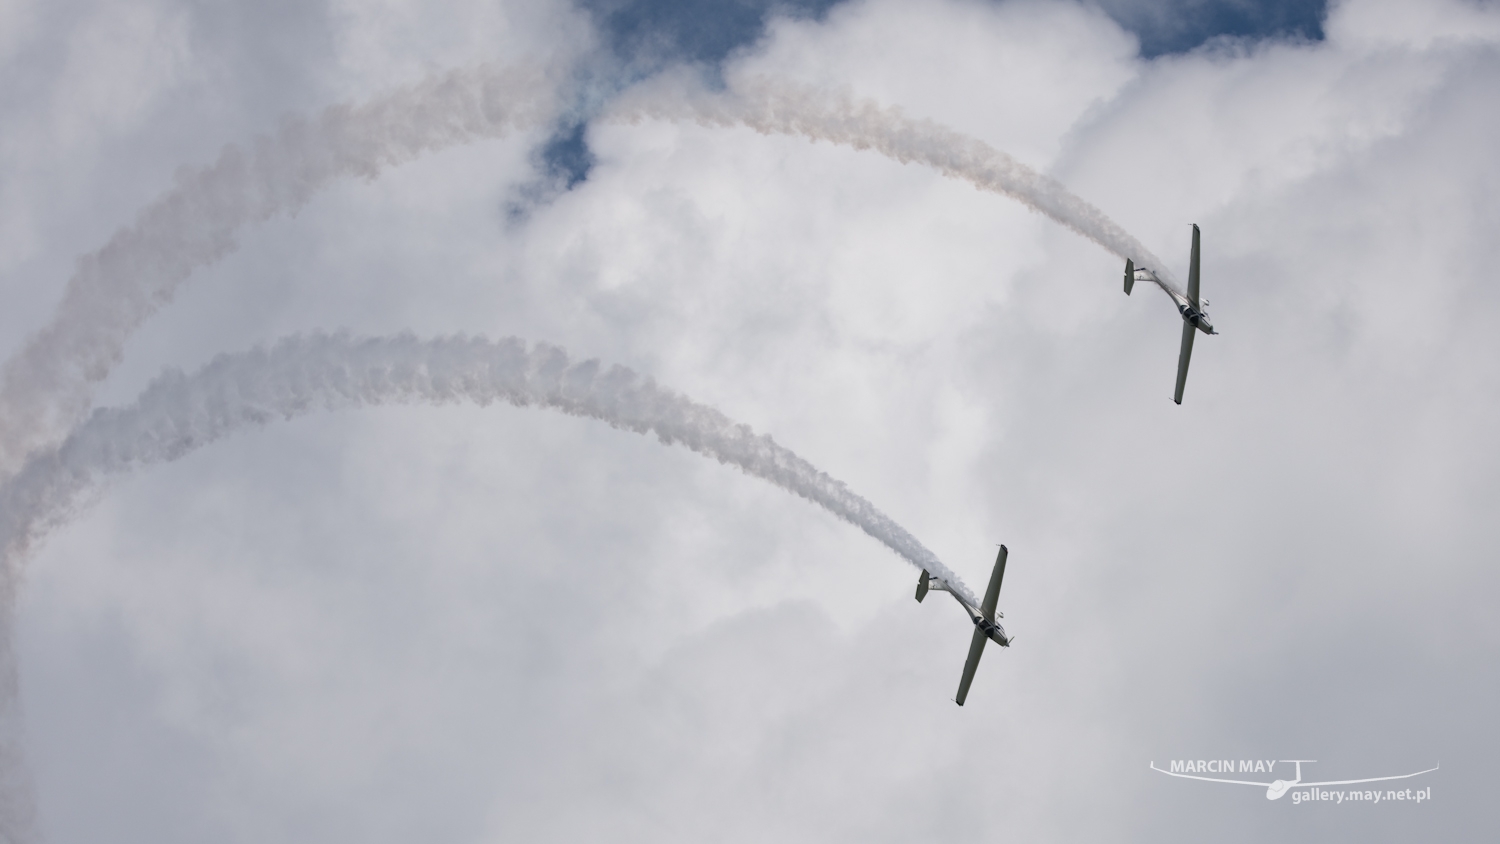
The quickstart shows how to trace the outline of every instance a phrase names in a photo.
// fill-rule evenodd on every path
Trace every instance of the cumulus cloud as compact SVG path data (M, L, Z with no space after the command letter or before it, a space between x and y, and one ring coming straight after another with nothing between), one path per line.
M1011 154L1094 204L1181 272L1190 222L1204 226L1205 290L1224 335L1199 343L1184 406L1170 403L1178 319L1157 301L1120 295L1115 258L1050 221L925 168L798 138L669 122L589 127L597 164L587 180L519 222L505 213L511 187L530 177L524 144L454 149L324 193L295 219L272 220L138 333L100 395L126 404L158 370L314 327L547 337L585 356L618 360L744 420L866 493L962 573L982 578L996 541L1012 548L1002 607L1017 647L987 655L966 708L951 706L968 625L955 611L914 603L906 570L869 565L869 540L777 492L693 456L562 417L456 409L330 414L233 440L122 482L38 556L21 599L22 686L42 824L51 841L96 840L107 830L165 841L303 836L337 840L459 839L908 840L989 831L1021 838L1154 840L1205 827L1233 840L1482 836L1495 696L1492 547L1497 298L1492 290L1496 56L1487 6L1350 1L1331 9L1324 43L1228 43L1144 62L1109 18L1074 4L852 3L821 20L786 20L724 70L727 79L774 70L944 122ZM1401 812L1308 811L1151 775L1148 760L1216 755L1317 758L1328 776L1444 764L1434 803ZM161 188L91 211L87 199L133 182L102 167L30 214L37 249L57 247L62 218L97 233L67 255L87 251ZM404 38L339 33L366 53L336 85L350 85ZM161 132L191 136L203 125L182 116Z
M122 355L124 344L144 320L171 301L190 274L233 251L237 232L248 224L300 209L312 195L339 177L375 178L381 170L443 147L545 123L549 116L552 88L540 69L483 67L449 73L356 107L331 107L312 121L289 121L276 136L258 140L249 152L231 144L212 167L180 173L177 186L143 210L132 224L118 231L104 247L81 258L54 317L7 361L0 384L0 473L13 472L27 453L64 433L90 402L92 386L105 378Z

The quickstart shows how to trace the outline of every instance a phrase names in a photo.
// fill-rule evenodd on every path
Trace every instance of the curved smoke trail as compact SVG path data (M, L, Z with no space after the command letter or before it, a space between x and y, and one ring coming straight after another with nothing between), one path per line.
M447 73L358 106L333 106L311 120L288 120L274 136L257 139L248 150L229 145L213 166L181 174L177 187L150 205L100 249L81 258L54 317L0 370L0 481L9 479L0 500L0 743L0 841L29 840L32 809L15 726L15 668L11 653L14 560L47 530L65 521L98 476L177 455L240 426L326 407L394 401L512 401L587 415L684 445L782 485L854 523L915 564L966 587L911 536L862 499L774 442L617 367L601 376L589 363L569 367L559 351L540 346L528 353L516 341L359 341L324 337L284 343L267 352L222 359L199 375L165 377L133 408L96 414L60 446L55 445L88 408L93 387L110 373L134 329L171 300L190 273L232 252L239 227L303 206L317 190L346 175L368 178L429 151L550 122L556 113L553 82L539 69L483 67ZM1160 271L1163 263L1096 208L996 149L932 122L910 120L895 109L786 83L757 80L720 96L684 87L673 101L663 99L663 88L638 92L612 112L623 119L690 119L709 126L744 125L765 133L794 134L931 165L943 174L1019 200L1110 250ZM562 360L556 380L541 369L505 383L528 385L518 393L496 386L456 387L451 375L431 376L433 363L464 348L488 348L495 361ZM596 402L608 397L640 411L639 402L678 413L678 417L610 416ZM292 349L303 349L315 360L276 387L271 372ZM105 424L126 424L142 439L116 443L100 438ZM358 395L342 391L360 374L394 390ZM379 358L399 348L414 356L380 370ZM374 356L368 360L333 360L338 349ZM204 389L197 399L171 391L173 384ZM590 384L581 399L568 391ZM691 418L703 427L675 428Z
M481 67L450 72L359 106L332 106L313 120L289 120L274 137L258 139L249 153L231 144L213 166L181 176L177 187L150 205L98 251L82 257L53 320L6 364L0 376L0 479L11 474L30 450L56 441L88 407L91 387L109 374L134 328L170 301L191 272L233 251L237 228L304 205L313 193L340 176L376 177L382 169L414 159L422 153L547 122L555 111L553 84L537 69ZM922 162L945 174L1022 202L1118 255L1156 269L1164 289L1178 288L1160 260L1101 211L1060 185L981 141L927 120L911 120L896 109L796 84L758 78L719 95L673 78L626 95L610 113L616 119L687 119L711 126L743 125L764 133L792 134L878 152L904 162Z
M763 134L794 135L877 152L904 163L917 162L931 166L946 176L967 181L979 188L1015 199L1125 259L1150 267L1161 277L1157 282L1168 294L1182 291L1160 260L1107 215L1053 179L1039 173L992 146L930 120L908 119L899 108L882 106L872 100L857 100L847 91L830 91L766 77L746 78L724 92L709 92L689 76L665 77L623 96L609 113L609 118L634 123L645 119L688 120L712 127L743 125Z
M599 420L622 430L655 435L664 444L678 444L795 493L864 531L913 565L944 578L974 604L978 603L963 581L907 531L867 501L796 454L708 406L696 403L622 366L603 367L596 359L573 364L564 350L541 343L528 348L522 340L461 337L421 340L411 335L359 339L340 334L320 334L287 339L267 349L219 357L194 375L172 371L156 380L131 407L97 410L59 446L36 454L0 492L0 555L13 570L36 542L76 514L80 498L107 476L174 459L244 428L319 411L398 403L447 404L458 403L532 405Z
M334 105L312 119L288 119L274 136L257 138L248 149L230 144L211 167L180 173L176 187L143 209L132 223L116 232L105 246L80 258L53 319L6 363L0 377L0 479L12 474L31 450L57 441L88 408L93 385L104 379L121 356L125 341L143 321L170 302L188 275L233 251L238 228L302 207L314 193L335 179L352 176L373 179L383 169L410 161L423 153L548 122L553 114L553 87L544 71L526 66L500 68L489 65L449 72L358 106Z

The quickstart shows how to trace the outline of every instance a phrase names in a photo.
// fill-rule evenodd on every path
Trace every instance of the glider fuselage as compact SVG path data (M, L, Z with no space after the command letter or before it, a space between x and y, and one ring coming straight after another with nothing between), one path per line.
M1177 304L1180 315L1185 322L1206 334L1217 334L1206 314L1185 300L1179 300Z

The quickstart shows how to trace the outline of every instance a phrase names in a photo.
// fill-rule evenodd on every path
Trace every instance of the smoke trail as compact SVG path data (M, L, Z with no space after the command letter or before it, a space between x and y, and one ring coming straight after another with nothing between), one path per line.
M97 410L59 446L36 454L0 492L0 555L14 574L33 545L77 513L80 497L109 475L176 458L246 427L320 411L399 403L449 404L456 403L534 405L600 421L641 434L654 433L663 444L679 444L795 493L856 526L917 567L942 577L978 605L968 587L928 549L871 503L770 438L619 366L605 368L595 359L573 365L563 349L539 343L528 350L523 340L458 337L422 341L410 335L371 339L321 334L287 339L270 348L219 357L192 376L173 371L159 377L131 407Z
M359 106L332 106L314 119L288 119L274 136L257 138L248 150L230 144L211 167L179 173L177 186L142 210L133 223L117 232L104 247L81 258L53 319L7 362L0 377L0 478L9 476L32 449L57 441L86 410L92 385L103 379L121 356L124 343L137 326L169 302L189 274L235 249L235 232L244 225L299 208L330 181L351 175L372 179L384 168L408 161L428 151L547 122L552 115L553 87L543 72L535 68L482 66L443 74Z
M257 139L248 151L230 145L212 167L180 174L178 187L150 205L101 249L82 258L54 317L0 371L0 480L12 479L0 492L0 751L0 841L30 839L30 803L15 730L15 664L9 653L16 566L31 544L68 518L100 476L174 457L241 426L318 409L397 401L505 401L546 406L686 445L793 491L861 528L913 563L941 576L973 598L956 576L906 532L864 500L774 442L617 367L601 375L593 362L570 367L561 351L539 346L528 353L518 341L354 341L336 336L285 342L270 351L219 360L196 376L166 376L132 408L97 413L60 446L52 447L88 407L90 391L115 365L131 332L172 298L191 272L233 251L238 228L300 207L327 182L350 175L369 178L425 152L550 121L553 110L552 84L540 70L485 66L446 74L359 106L333 106L313 120L289 120L273 137ZM617 106L615 117L689 119L711 126L737 125L871 149L905 162L916 161L1028 205L1119 255L1158 269L1165 291L1177 288L1158 259L1105 215L1055 182L974 138L841 94L759 79L720 96L684 85L673 100L642 92Z
M871 100L857 100L846 90L833 92L764 77L750 78L721 93L710 93L686 76L668 77L623 96L608 116L632 123L647 119L690 120L712 127L742 125L761 133L794 135L878 152L903 163L918 162L933 167L946 176L965 180L979 188L1013 198L1080 234L1119 257L1153 269L1161 278L1156 282L1166 293L1181 295L1180 287L1157 257L1099 209L1069 191L1064 185L1018 162L1002 151L930 120L913 120L894 107L883 107Z
M212 167L181 174L178 187L147 207L101 249L82 258L54 318L0 372L0 479L14 472L30 450L56 441L87 408L92 385L108 375L134 328L170 301L191 272L231 252L238 228L302 206L319 188L342 176L376 177L383 168L403 163L429 151L546 122L553 114L552 84L536 69L481 67L450 72L359 106L334 105L313 121L289 120L274 137L257 139L249 153L231 144ZM729 93L715 95L671 77L622 101L611 114L620 119L691 119L710 126L745 125L764 133L793 134L880 152L903 162L918 161L987 190L1015 198L1119 255L1156 269L1168 293L1178 290L1161 261L1095 207L998 150L938 124L906 118L897 110L835 93L764 79L751 80Z

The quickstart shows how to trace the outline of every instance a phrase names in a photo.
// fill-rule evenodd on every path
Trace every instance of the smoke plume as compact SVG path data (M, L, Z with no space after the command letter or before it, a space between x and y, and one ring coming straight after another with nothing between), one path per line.
M620 366L603 367L596 359L572 364L564 350L541 343L528 348L522 340L463 337L422 340L410 335L369 339L319 334L288 339L266 349L219 357L192 376L171 370L156 380L131 407L97 410L57 447L36 453L0 492L0 552L13 574L32 546L76 514L81 498L104 478L142 466L169 461L244 428L321 411L387 404L507 403L518 406L538 406L604 422L619 429L656 436L663 444L679 444L799 495L865 532L917 567L944 578L977 606L970 589L926 547L872 504L791 451L712 408L694 402Z
M98 411L84 421L93 387L109 375L134 329L169 302L190 274L234 250L239 228L303 206L315 192L340 177L374 178L383 170L438 149L548 123L555 118L555 84L541 69L481 67L447 73L358 106L333 106L312 119L288 119L275 134L242 147L229 145L211 167L181 172L176 187L144 209L101 248L81 258L54 316L0 371L0 645L0 841L32 839L31 787L21 757L12 644L14 591L20 564L34 544L78 512L83 497L109 475L177 457L241 428L319 410L401 402L535 405L590 418L690 448L796 493L862 529L908 561L947 580L973 603L975 598L961 580L913 537L866 501L769 438L618 366L604 369L593 360L573 365L561 349L514 340L304 337L243 355L223 356L195 375L165 374L128 408ZM1025 204L1119 255L1155 269L1169 294L1177 288L1159 260L1104 214L1057 183L974 138L854 97L760 78L719 94L672 79L633 92L612 109L613 118L692 120L707 126L737 125L876 151L903 162L918 162Z
M57 441L87 409L92 386L109 375L132 331L172 299L189 274L232 251L239 228L300 207L325 184L348 175L368 178L429 151L548 122L554 113L554 86L539 69L480 67L450 72L359 106L334 105L312 120L289 118L274 136L257 139L248 150L230 144L213 166L180 174L178 186L146 208L102 248L81 258L52 322L38 332L0 371L0 479L15 471L31 450ZM1119 255L1155 269L1168 293L1179 289L1158 258L1099 210L1060 185L986 144L928 120L911 120L898 110L840 94L759 77L718 95L677 77L670 77L623 97L610 114L616 119L688 119L710 126L744 125L763 133L791 134L879 152L903 162L922 162L947 175L1018 200Z
M0 478L8 477L34 448L58 441L88 408L92 385L104 379L120 357L127 338L142 322L172 300L178 288L194 270L214 262L236 248L235 234L242 226L302 207L315 192L337 178L356 176L372 180L383 169L409 161L426 152L547 122L552 115L553 86L542 71L533 68L481 66L440 75L359 106L332 106L313 119L287 119L275 135L256 139L248 148L228 145L213 166L180 172L177 186L144 209L97 251L81 257L52 320L6 363L0 377Z
M1069 191L1066 187L979 140L929 120L908 119L899 109L855 98L847 91L830 91L763 77L743 80L726 91L710 93L688 76L665 77L623 96L609 113L610 118L634 123L645 119L690 120L709 127L745 126L763 134L793 135L880 153L904 163L917 162L931 166L947 177L962 179L979 188L1013 198L1092 241L1121 258L1152 269L1160 278L1154 281L1168 293L1181 295L1181 289L1160 260L1102 211Z

